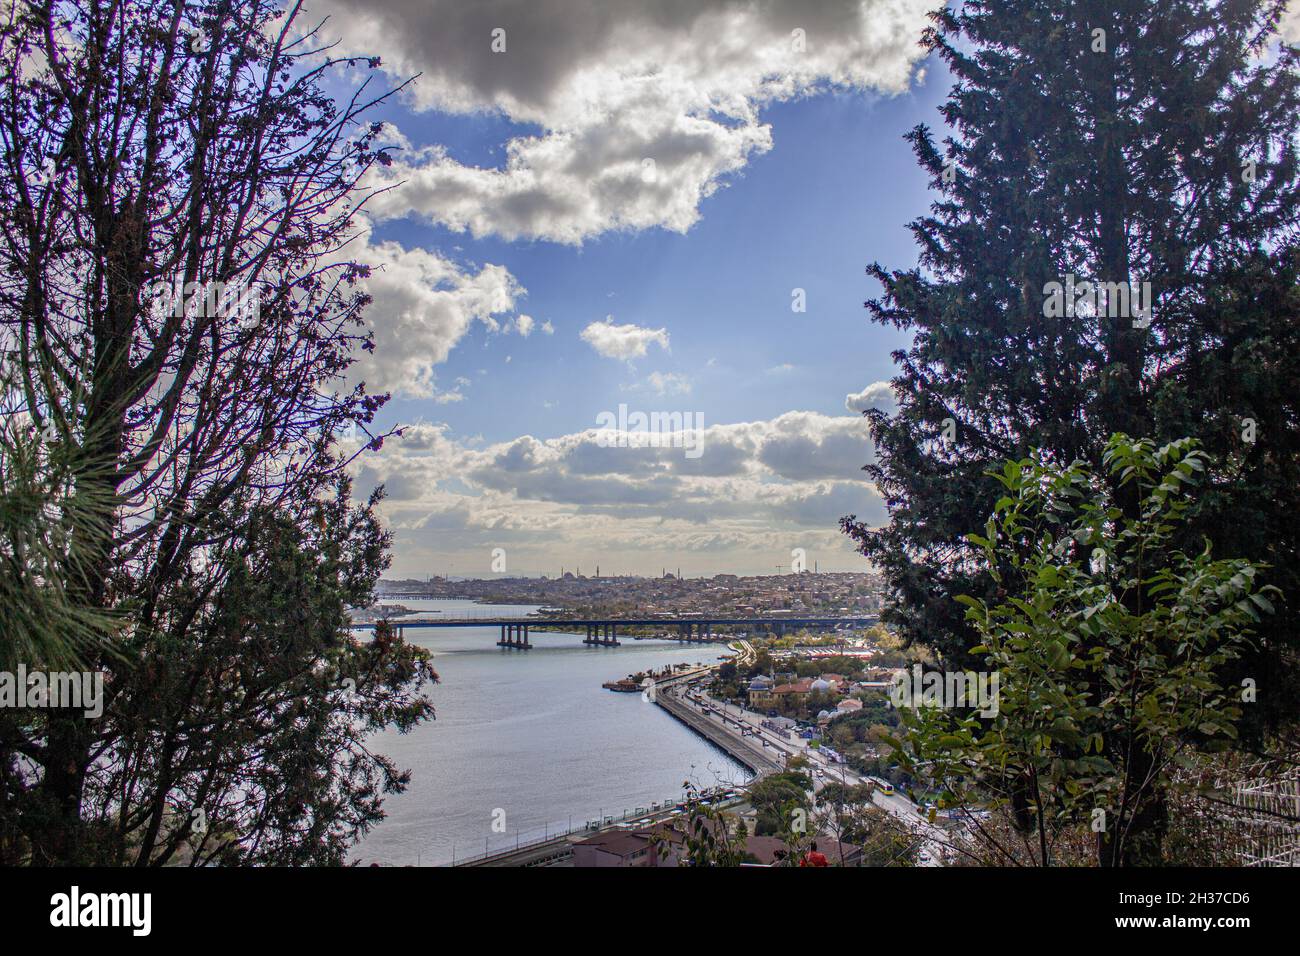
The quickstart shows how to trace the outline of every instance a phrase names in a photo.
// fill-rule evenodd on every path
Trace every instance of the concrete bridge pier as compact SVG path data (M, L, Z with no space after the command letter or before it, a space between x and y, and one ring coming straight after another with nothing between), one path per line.
M501 624L501 640L497 641L497 646L518 649L531 649L532 645L529 641L529 630L528 625L520 624Z
M680 626L682 636L681 639L686 643L698 643L702 644L707 642L706 635L708 632L709 623L705 622L683 622Z
M612 623L587 623L587 635L582 643L592 646L620 646L616 633L616 625Z

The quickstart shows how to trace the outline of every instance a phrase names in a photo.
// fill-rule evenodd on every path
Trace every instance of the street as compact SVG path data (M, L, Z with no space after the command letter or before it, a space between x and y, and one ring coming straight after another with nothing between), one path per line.
M694 683L687 683L680 698L707 719L760 742L764 748L775 750L782 763L786 756L802 756L809 762L814 782L814 796L831 779L848 785L875 784L872 798L874 805L887 812L923 840L918 859L921 866L943 866L943 845L950 839L942 828L924 819L917 804L901 793L885 794L882 788L889 784L881 779L857 774L845 764L831 762L819 749L808 746L810 742L793 734L787 739L763 726L764 715L735 705L717 701Z

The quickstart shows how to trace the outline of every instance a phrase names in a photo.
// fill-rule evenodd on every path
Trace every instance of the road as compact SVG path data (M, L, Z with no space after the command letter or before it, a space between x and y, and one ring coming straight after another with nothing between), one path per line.
M922 840L920 859L922 866L942 866L944 844L951 841L949 834L923 817L917 804L901 793L886 794L883 788L889 785L887 781L856 773L844 764L833 763L816 748L808 747L808 741L794 735L788 740L761 725L765 715L716 700L698 686L688 686L681 698L699 715L733 733L739 731L745 738L758 741L763 748L775 754L775 762L781 764L789 756L804 756L813 768L815 794L827 782L834 780L850 785L876 784L872 797L874 805L887 812Z
M726 725L714 720L690 703L683 692L690 693L688 686L664 688L660 685L656 685L655 703L728 753L735 759L749 767L759 777L780 771L783 765L782 759L742 733L735 727Z

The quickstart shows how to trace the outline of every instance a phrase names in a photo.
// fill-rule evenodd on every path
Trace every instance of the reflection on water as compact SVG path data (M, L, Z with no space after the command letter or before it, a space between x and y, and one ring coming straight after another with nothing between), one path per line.
M660 641L627 641L619 648L585 647L581 635L533 631L530 651L498 649L499 627L406 630L407 639L430 649L442 682L431 690L438 716L405 736L390 732L374 738L374 748L413 772L408 792L385 800L386 818L355 848L352 859L400 865L441 863L509 846L604 815L620 816L655 801L680 800L682 783L688 779L705 786L748 779L748 771L637 694L619 694L602 689L601 682L673 663L715 660L721 648ZM442 610L448 618L482 612L484 607L470 602L399 599L395 602L416 610ZM509 616L528 613L534 606L493 606L491 613ZM493 819L504 820L505 833L493 829Z

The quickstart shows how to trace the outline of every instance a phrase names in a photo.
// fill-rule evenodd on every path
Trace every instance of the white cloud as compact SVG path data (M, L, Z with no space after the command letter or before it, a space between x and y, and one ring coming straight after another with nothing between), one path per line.
M648 551L706 552L709 567L761 567L754 555L806 547L847 567L858 566L850 543L836 530L839 517L851 513L876 524L884 520L883 503L860 469L873 456L865 423L856 417L792 411L770 420L705 427L700 458L686 459L681 448L602 446L595 428L544 440L530 435L486 446L453 438L445 425L422 423L405 429L403 436L362 457L355 467L359 494L382 482L390 494L381 507L397 538L398 573L425 554L450 555L460 569L467 555L487 554L494 545L515 548L521 557L533 549L539 562L553 562L566 555L623 555L629 567L643 567Z
M510 313L526 291L503 265L486 264L475 270L423 249L406 249L393 241L370 245L366 233L345 249L346 254L372 267L371 276L362 282L374 300L365 313L375 339L374 353L359 352L349 377L365 381L371 392L389 391L411 397L434 398L440 402L459 401L463 396L457 391L439 392L433 368L446 360L452 348L461 341L476 320L495 332L502 326L496 317Z
M690 382L684 375L677 373L661 373L656 371L651 373L647 378L647 384L656 394L662 396L674 394L686 394L690 392L692 387Z
M530 315L522 314L515 319L514 329L521 337L528 338L535 330L547 335L552 335L555 329L549 320L539 323Z
M654 330L630 324L615 324L611 315L604 320L593 322L581 331L580 338L592 346L597 353L605 357L627 360L646 356L649 345L656 344L665 350L669 350L669 334L665 328Z
M1283 39L1289 43L1294 44L1300 43L1300 0L1292 0L1279 25L1279 31Z
M869 385L860 392L847 394L845 400L845 407L847 411L861 414L869 409L876 408L886 412L892 412L897 406L896 396L890 383L886 381L878 381Z
M602 232L660 227L683 233L698 220L700 203L772 145L771 129L759 119L763 105L834 87L901 93L923 52L917 42L935 0L825 0L816 4L722 0L649 5L637 0L549 0L487 4L448 0L374 0L363 7L338 0L316 0L313 12L331 15L330 28L340 33L345 51L381 54L394 77L422 73L412 92L415 107L458 112L497 111L513 121L538 128L509 140L501 168L465 165L437 145L410 152L388 171L405 186L378 197L369 207L379 216L419 215L458 231L577 244ZM506 51L492 52L492 30L506 30Z

